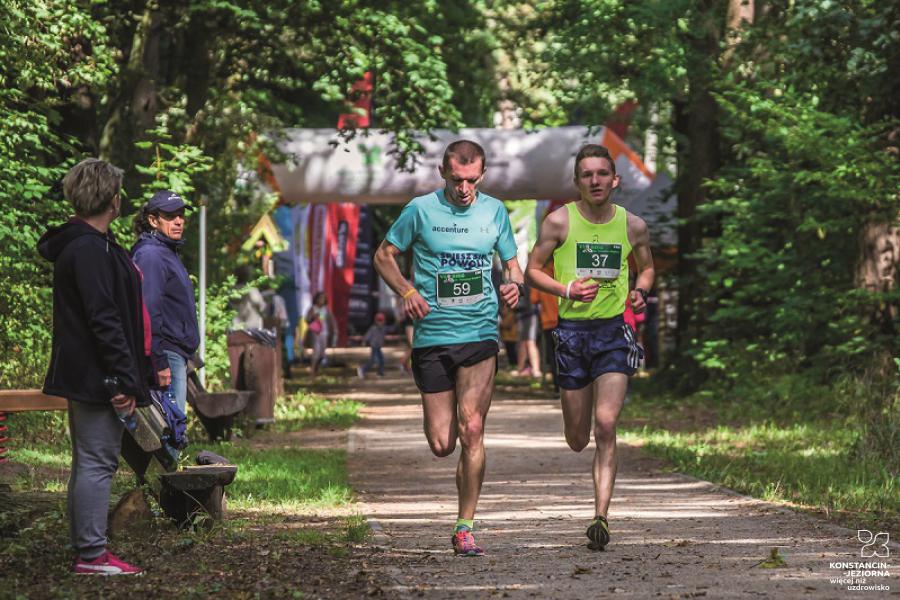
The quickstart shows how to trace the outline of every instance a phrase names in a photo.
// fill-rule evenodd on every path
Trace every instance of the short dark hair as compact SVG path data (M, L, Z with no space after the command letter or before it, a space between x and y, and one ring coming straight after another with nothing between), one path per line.
M108 210L114 197L120 192L123 178L123 170L105 161L94 158L86 158L70 169L63 180L64 195L71 203L77 215L81 217L91 217L102 213Z
M604 158L610 163L613 174L616 175L616 167L615 162L611 156L609 150L604 146L597 144L586 144L578 152L575 158L574 169L574 174L576 178L580 176L579 167L580 163L584 158L595 157Z
M478 143L468 140L458 140L448 145L443 156L442 165L444 170L449 169L450 165L449 163L451 158L463 165L474 163L476 160L480 160L482 165L482 170L486 169L486 158L484 150Z

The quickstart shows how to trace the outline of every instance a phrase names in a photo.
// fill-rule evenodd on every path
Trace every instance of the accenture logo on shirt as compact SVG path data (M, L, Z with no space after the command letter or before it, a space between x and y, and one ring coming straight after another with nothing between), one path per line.
M442 226L433 226L432 229L433 232L449 233L463 234L469 232L469 229L464 227L459 227L454 223L452 227Z

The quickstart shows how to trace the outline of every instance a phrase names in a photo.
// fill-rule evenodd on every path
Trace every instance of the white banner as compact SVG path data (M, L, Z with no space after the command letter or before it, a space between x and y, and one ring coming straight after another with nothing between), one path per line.
M587 127L561 127L536 131L485 129L438 130L434 132L435 139L421 138L425 151L413 172L399 171L395 159L388 154L393 142L390 135L373 132L360 134L346 145L333 129L289 129L284 132L285 140L279 147L290 157L285 164L273 164L272 169L284 200L290 203L348 201L377 204L406 203L413 197L431 192L443 185L438 170L446 145L460 139L469 139L483 145L487 156L487 172L480 190L503 200L571 198L576 194L573 179L573 158L582 144L604 140L605 127L591 135ZM623 188L628 188L627 182L623 181Z

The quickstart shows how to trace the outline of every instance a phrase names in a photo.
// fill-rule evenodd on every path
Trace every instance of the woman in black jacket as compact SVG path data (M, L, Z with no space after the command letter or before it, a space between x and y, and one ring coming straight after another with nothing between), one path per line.
M132 414L136 406L149 404L149 324L141 298L141 276L126 250L116 243L108 226L120 214L122 171L107 162L88 158L71 169L63 181L65 194L77 214L63 225L49 228L38 243L40 255L54 263L53 288L53 337L51 361L42 391L69 399L69 419L72 444L72 468L68 486L68 508L72 541L77 554L73 569L77 574L138 574L142 570L126 563L107 550L106 527L111 481L117 469L125 416Z

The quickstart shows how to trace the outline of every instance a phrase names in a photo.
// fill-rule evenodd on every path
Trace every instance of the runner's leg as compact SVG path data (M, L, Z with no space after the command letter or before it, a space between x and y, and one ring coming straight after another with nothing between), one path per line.
M575 390L561 389L561 402L566 440L571 449L579 453L589 444L593 417L593 389L591 384L583 388Z
M446 391L433 393L422 393L424 424L424 431L431 450L437 457L444 457L450 455L455 450L457 438L457 424L456 391L451 389Z
M496 366L496 356L492 356L471 366L458 368L456 392L458 400L458 432L462 451L456 477L459 494L459 509L458 518L473 520L485 473L484 427L492 396L494 375Z
M596 399L594 414L595 426L594 433L596 446L593 464L593 476L595 492L595 515L607 516L616 476L617 464L616 425L623 405L629 377L621 373L604 373L593 382L593 391Z

